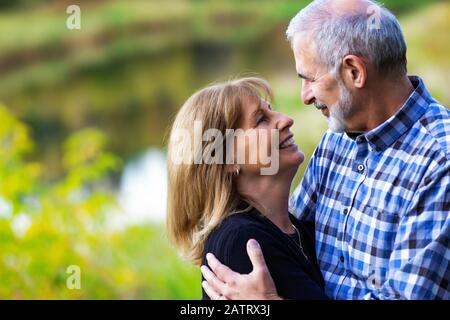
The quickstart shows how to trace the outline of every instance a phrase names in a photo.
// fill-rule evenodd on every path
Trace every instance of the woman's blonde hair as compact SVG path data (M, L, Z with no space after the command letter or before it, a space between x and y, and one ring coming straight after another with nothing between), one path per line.
M258 99L262 98L270 102L273 98L273 94L269 85L265 80L254 77L248 77L209 86L193 94L180 109L175 119L171 130L168 148L168 187L167 226L169 239L179 250L183 256L195 264L199 265L203 256L204 244L209 234L228 216L237 212L240 199L233 182L232 174L227 169L227 164L208 164L195 162L191 156L189 163L180 164L172 162L173 156L192 151L192 145L175 141L179 129L194 136L193 129L195 121L200 121L203 133L209 129L216 129L220 131L224 140L226 140L226 129L237 129L244 102L250 99ZM226 159L226 148L223 148L223 159ZM201 151L206 144L202 142ZM223 140L221 145L227 144Z

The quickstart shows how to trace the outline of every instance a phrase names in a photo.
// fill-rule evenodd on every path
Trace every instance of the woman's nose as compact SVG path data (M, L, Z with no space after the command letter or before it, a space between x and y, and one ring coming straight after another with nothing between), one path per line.
M289 129L294 123L294 120L290 117L286 115L280 113L279 116L279 118L277 122L277 128L280 132L281 131L285 129Z

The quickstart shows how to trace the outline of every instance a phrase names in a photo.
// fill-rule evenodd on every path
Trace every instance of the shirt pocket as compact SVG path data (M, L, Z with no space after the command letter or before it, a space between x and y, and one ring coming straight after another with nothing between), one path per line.
M376 286L384 282L388 269L390 256L394 247L395 238L398 226L399 217L396 213L387 212L382 209L366 205L360 210L356 208L352 208L347 227L347 240L349 255L349 262L352 273L362 280L370 281L371 285Z

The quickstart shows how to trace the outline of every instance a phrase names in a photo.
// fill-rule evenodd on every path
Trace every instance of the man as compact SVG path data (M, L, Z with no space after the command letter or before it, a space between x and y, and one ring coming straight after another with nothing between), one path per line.
M299 12L289 25L287 35L293 49L297 72L302 81L301 97L305 104L312 104L328 118L329 127L311 159L303 179L290 200L290 211L300 219L315 221L317 258L325 281L325 293L333 299L450 299L449 237L450 229L450 111L433 99L420 78L406 76L406 47L401 29L395 16L376 3L366 0L316 0ZM253 239L248 242L248 253L254 267L253 272L247 275L237 274L208 254L208 263L213 272L202 266L205 290L212 299L274 299L278 297L259 246Z

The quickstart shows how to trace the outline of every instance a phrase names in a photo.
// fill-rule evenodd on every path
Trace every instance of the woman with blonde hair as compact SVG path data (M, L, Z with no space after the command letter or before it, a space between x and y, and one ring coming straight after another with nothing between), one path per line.
M314 246L314 227L300 222L288 212L288 200L291 183L304 156L295 143L290 129L293 124L292 119L272 109L273 93L268 83L263 79L252 77L224 82L207 87L197 92L188 99L178 113L172 127L168 148L168 210L167 225L169 238L184 256L196 265L205 264L207 252L212 253L222 262L239 273L248 273L252 271L252 265L246 250L247 241L254 238L260 244L268 267L279 296L288 299L326 299L323 289L323 280L316 261ZM277 164L277 170L270 174L262 174L263 170L272 164L263 159L264 152ZM203 281L203 299L213 294L205 281ZM211 298L220 299L220 295ZM235 134L239 131L245 135Z

